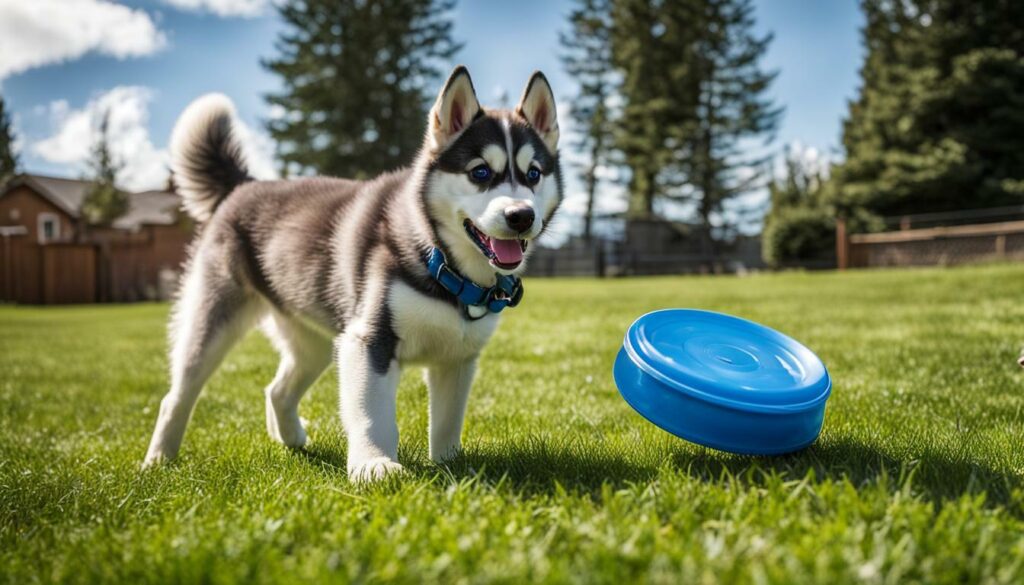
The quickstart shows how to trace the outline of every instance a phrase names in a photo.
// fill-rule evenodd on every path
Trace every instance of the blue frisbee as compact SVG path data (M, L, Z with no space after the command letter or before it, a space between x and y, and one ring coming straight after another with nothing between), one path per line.
M614 364L614 380L625 401L649 421L680 438L719 450L752 455L775 455L799 450L813 443L821 431L826 402L831 390L831 379L822 361L802 344L772 329L747 320L715 312L685 309L671 309L652 312L637 319L629 328Z

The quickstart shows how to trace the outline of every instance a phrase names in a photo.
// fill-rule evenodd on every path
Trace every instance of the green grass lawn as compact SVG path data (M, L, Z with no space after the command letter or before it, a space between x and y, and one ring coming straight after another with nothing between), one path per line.
M265 432L262 391L276 369L276 355L257 332L232 353L203 393L177 463L144 473L139 467L166 383L165 305L28 308L0 307L0 582L192 582L425 581L444 582L709 582L1024 583L1024 373L1014 363L1024 340L1024 265L961 269L616 280L530 280L523 306L509 311L484 355L468 412L464 457L442 470L426 457L427 393L418 371L406 373L399 392L400 457L411 473L400 479L365 488L348 482L333 369L313 387L299 410L311 422L310 445L301 453L272 444ZM632 319L652 309L677 306L724 311L768 324L806 343L826 362L835 381L822 435L814 446L798 454L771 458L733 456L692 445L656 429L629 408L614 388L610 364Z

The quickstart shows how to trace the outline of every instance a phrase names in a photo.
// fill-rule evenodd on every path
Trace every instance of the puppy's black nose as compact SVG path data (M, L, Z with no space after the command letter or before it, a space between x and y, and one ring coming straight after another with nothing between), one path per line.
M509 206L504 211L505 219L509 228L519 233L523 233L531 228L535 219L535 213L532 207L524 206Z

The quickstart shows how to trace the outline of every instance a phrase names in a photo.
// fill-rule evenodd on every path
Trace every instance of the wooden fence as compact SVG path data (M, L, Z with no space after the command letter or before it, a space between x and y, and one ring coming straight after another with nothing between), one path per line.
M0 302L11 302L24 304L72 304L106 302L129 302L170 298L177 286L179 263L166 259L160 263L155 258L151 247L135 242L91 243L50 243L42 245L19 238L2 238L0 254Z
M837 262L839 269L864 267L950 265L988 261L1009 260L1024 260L1024 220L924 228L865 234L848 234L845 221L841 219L837 221ZM903 226L909 226L910 222L904 222Z
M97 272L98 252L96 246L87 244L57 243L43 245L7 238L0 261L0 301L34 304L92 303L97 301Z
M556 249L540 248L530 258L527 268L529 276L587 276L610 277L682 274L716 274L740 272L763 267L759 248L742 252L732 251L715 256L685 252L669 252L655 253L632 250L618 242L606 243L596 241L592 247L560 248Z

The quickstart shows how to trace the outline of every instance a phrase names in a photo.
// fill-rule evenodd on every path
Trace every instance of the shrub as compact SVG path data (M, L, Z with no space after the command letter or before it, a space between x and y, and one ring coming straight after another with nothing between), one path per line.
M805 206L773 208L766 218L762 236L762 254L765 261L773 268L796 262L829 258L835 247L835 218L828 208Z

